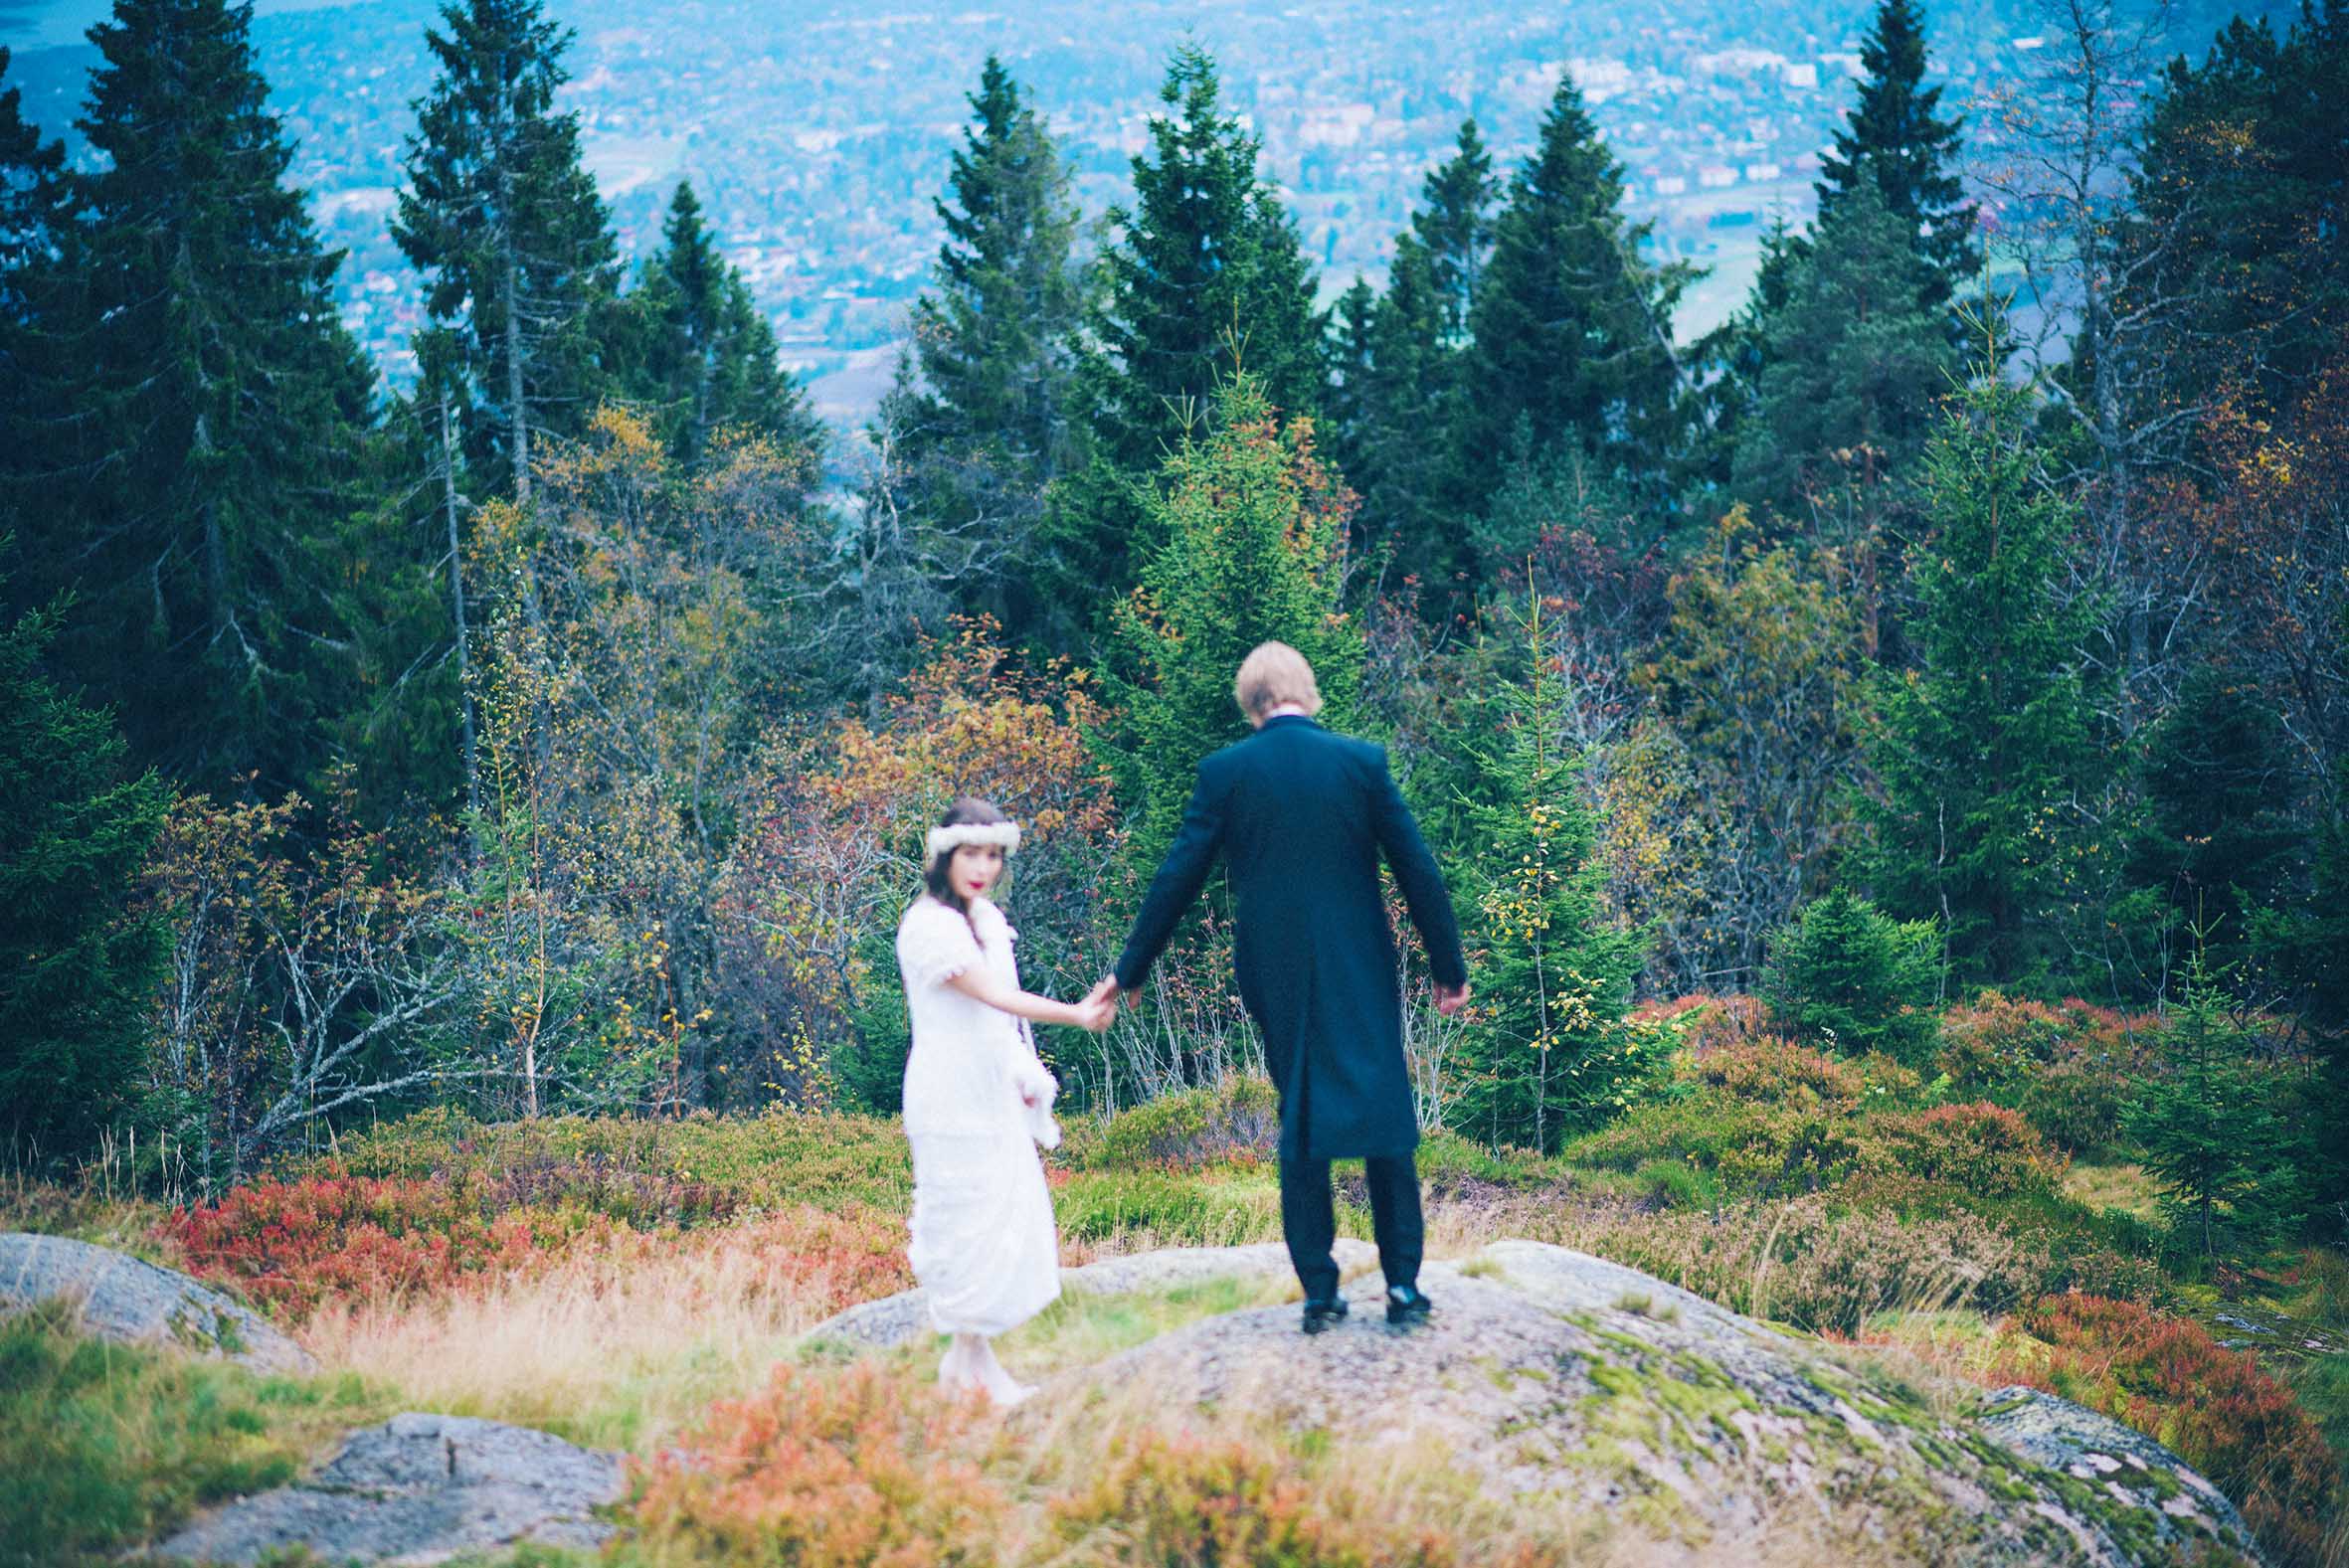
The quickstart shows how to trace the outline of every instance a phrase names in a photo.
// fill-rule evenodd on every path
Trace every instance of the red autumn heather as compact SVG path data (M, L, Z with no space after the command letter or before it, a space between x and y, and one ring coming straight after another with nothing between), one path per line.
M2286 1563L2315 1564L2322 1554L2321 1525L2338 1481L2331 1452L2318 1428L2284 1385L2260 1371L2254 1355L2222 1348L2199 1324L2124 1302L2071 1293L2042 1301L2013 1321L2028 1338L2010 1344L1990 1373L1995 1381L2026 1383L2103 1412L2171 1447L2236 1501L2263 1543Z

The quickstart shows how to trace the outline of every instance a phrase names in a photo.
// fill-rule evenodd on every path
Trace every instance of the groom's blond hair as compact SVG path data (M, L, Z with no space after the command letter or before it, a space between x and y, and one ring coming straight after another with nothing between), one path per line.
M1252 650L1243 661L1234 680L1234 699L1251 720L1260 719L1273 708L1294 704L1310 716L1319 712L1324 704L1310 663L1296 648L1278 641L1265 641Z

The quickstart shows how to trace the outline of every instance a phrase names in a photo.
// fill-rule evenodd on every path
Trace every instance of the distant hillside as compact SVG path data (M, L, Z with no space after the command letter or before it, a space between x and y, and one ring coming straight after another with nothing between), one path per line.
M1807 219L1818 150L1845 109L1869 6L1861 0L1794 0L1745 8L1662 0L1535 7L1348 1L1289 9L1135 0L1112 7L1047 0L1010 9L911 10L876 15L845 0L662 4L570 0L550 8L578 30L570 97L584 115L589 156L628 250L645 249L673 182L687 175L829 416L852 424L877 398L907 302L922 288L939 230L932 208L981 59L998 50L1050 113L1080 170L1079 194L1091 214L1119 199L1170 50L1187 31L1218 56L1230 101L1253 118L1332 295L1361 270L1378 275L1424 172L1473 113L1505 166L1524 153L1560 69L1570 65L1628 171L1632 211L1656 219L1658 249L1714 268L1683 309L1684 335L1712 326L1741 298L1769 213ZM340 286L347 319L396 380L421 309L415 284L384 230L413 99L428 87L430 0L264 0L254 31L327 238L351 253ZM17 0L0 11L30 114L50 134L70 134L93 50L40 45L104 12L99 0ZM1958 101L2010 75L2038 36L2034 0L1967 0L1929 8L1937 64ZM2234 7L2223 0L2184 0L2173 37L2198 50Z

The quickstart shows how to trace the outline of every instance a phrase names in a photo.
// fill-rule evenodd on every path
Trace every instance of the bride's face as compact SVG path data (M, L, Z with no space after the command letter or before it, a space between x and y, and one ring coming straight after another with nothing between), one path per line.
M1003 850L999 845L966 844L955 848L949 867L950 884L967 900L985 895L999 877L1003 863Z

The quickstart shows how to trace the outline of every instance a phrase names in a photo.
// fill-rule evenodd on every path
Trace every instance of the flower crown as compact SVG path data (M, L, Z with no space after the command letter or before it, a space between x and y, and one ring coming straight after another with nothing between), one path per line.
M993 823L961 823L930 828L926 837L925 865L933 865L952 854L956 848L968 844L998 845L1007 856L1016 852L1020 841L1020 830L1016 823L1005 821Z

